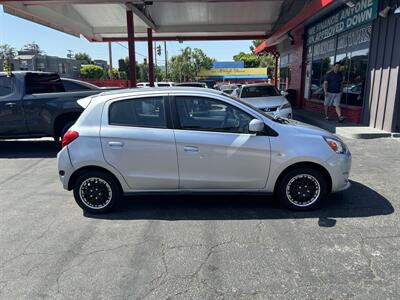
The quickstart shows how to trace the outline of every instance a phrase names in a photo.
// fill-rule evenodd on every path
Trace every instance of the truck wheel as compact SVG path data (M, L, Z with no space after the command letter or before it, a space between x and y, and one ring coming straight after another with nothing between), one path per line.
M60 132L60 138L62 139L65 134L69 129L69 128L73 126L76 121L76 120L72 121L71 121L65 124L62 128Z
M105 173L97 171L88 171L79 176L75 183L73 190L75 199L78 205L85 211L95 214L109 212L119 199L121 196L121 190L118 184L113 177Z
M322 174L313 168L304 167L300 167L286 173L278 184L275 193L280 202L290 209L304 211L314 209L327 194L327 185L326 180Z

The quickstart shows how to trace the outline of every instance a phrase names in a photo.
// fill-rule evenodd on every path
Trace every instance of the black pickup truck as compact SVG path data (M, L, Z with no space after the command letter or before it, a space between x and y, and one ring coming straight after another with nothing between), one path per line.
M82 107L77 104L77 100L83 98L103 92L106 89L89 89L81 91L66 91L67 89L58 75L54 73L21 71L14 72L10 75L0 72L0 139L15 138L52 137L57 141L75 121L83 111Z

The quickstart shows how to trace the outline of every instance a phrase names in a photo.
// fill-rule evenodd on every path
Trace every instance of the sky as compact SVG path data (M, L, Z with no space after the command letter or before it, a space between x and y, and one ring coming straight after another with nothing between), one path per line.
M80 52L85 52L89 54L92 59L103 59L108 61L108 43L91 43L83 37L78 38L44 26L4 13L0 4L0 44L8 44L19 50L27 43L36 42L48 55L66 57L69 49L75 53ZM196 48L200 48L209 56L219 61L231 61L233 56L241 51L246 52L250 52L249 47L252 41L212 41L206 42L202 41L200 42L167 42L167 52L169 57L175 55L179 54L180 50L186 47ZM118 59L128 56L127 43L112 43L113 63L114 68L118 66ZM136 42L136 57L137 61L142 62L144 57L147 57L147 43L143 42Z

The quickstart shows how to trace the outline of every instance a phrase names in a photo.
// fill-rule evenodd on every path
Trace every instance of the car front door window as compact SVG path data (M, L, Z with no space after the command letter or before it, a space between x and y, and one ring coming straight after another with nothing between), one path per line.
M209 98L190 96L178 96L176 99L176 104L179 117L180 127L181 129L190 130L209 131L233 133L249 133L248 126L253 117L239 109L233 106L218 100Z

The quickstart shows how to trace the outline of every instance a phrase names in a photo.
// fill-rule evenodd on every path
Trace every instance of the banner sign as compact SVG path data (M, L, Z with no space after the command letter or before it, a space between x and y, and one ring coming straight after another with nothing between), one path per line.
M316 43L348 30L365 23L370 22L377 17L379 0L358 0L354 7L347 7L341 10L313 26L310 27L307 31L307 45Z
M200 69L199 76L225 76L232 75L230 76L249 75L267 75L267 68L214 68L212 69Z

